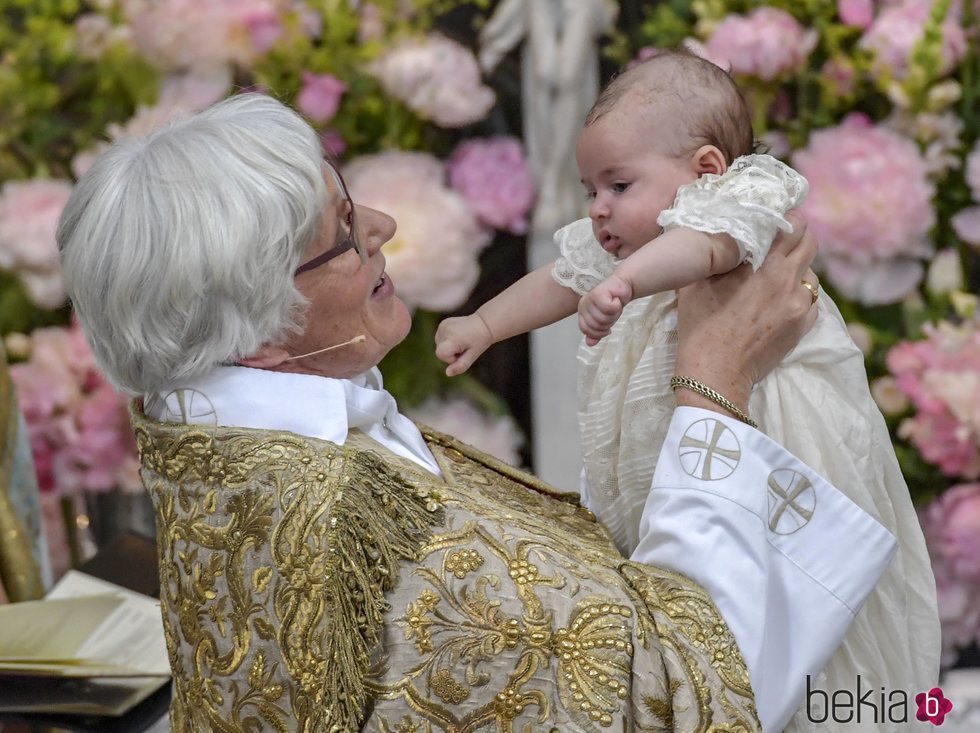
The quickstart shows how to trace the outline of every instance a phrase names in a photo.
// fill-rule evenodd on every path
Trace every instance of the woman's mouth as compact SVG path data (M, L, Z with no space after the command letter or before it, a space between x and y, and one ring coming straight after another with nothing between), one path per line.
M372 291L372 298L380 298L385 297L393 293L394 289L391 279L383 271Z

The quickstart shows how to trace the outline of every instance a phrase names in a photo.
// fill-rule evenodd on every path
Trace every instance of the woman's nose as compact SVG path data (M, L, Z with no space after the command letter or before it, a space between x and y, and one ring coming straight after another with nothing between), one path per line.
M394 235L397 226L395 220L390 216L382 212L356 203L355 208L355 218L359 231L360 238L370 257L376 254L384 244L391 240Z

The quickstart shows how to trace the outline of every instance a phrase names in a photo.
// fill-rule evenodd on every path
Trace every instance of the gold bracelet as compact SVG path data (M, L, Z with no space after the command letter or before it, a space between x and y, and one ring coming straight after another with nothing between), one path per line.
M731 401L716 391L700 382L689 377L676 375L671 378L670 383L672 390L682 386L714 402L727 410L741 421L754 428L758 428L758 424Z

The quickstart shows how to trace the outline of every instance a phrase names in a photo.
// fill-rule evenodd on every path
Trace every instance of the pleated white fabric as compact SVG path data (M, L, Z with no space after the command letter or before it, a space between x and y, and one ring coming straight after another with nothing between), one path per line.
M935 583L920 526L883 419L870 394L862 354L853 343L835 303L821 293L817 324L785 361L754 389L749 406L762 431L813 469L888 529L899 542L898 552L837 651L814 686L828 692L855 689L857 675L861 675L863 689L905 690L910 696L934 686L938 678L940 640ZM676 361L676 294L662 293L630 302L610 334L595 347L579 347L579 416L584 469L583 499L610 529L623 554L631 555L641 541L640 526L655 467L676 404L669 385ZM746 156L722 176L707 176L679 191L673 209L660 213L662 224L736 235L745 258L758 268L787 209L798 204L808 191L805 179L769 156ZM554 272L556 280L582 294L613 272L616 263L593 238L590 221L581 219L558 231L556 241L562 253ZM785 729L794 733L830 733L854 730L854 723L810 723L801 710ZM860 730L890 732L892 723L862 721Z
M752 392L750 411L762 431L821 475L894 534L899 544L899 551L815 685L825 691L854 690L858 673L865 689L905 690L912 700L916 692L932 688L938 679L940 642L934 578L917 516L893 451L886 425L869 392L862 354L853 343L834 303L821 293L817 323L795 350ZM579 413L586 481L586 502L612 532L621 550L629 556L640 542L639 527L658 456L676 404L668 383L676 360L676 296L668 292L631 302L609 336L592 349L583 345L579 353ZM797 733L822 733L854 730L853 724L810 723L801 708L785 730ZM892 723L862 723L860 730L890 731Z

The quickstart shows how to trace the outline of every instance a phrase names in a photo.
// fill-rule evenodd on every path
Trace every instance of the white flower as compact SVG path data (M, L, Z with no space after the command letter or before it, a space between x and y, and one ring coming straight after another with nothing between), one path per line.
M433 33L423 39L412 39L395 46L373 62L369 70L378 78L386 92L404 103L418 115L443 127L452 128L461 127L483 119L495 102L495 93L482 83L479 66L473 54L466 47L439 34Z
M933 294L942 294L962 289L964 282L963 272L959 254L955 248L951 248L940 251L935 256L929 266L926 277L926 287Z
M394 151L354 159L343 171L352 196L356 202L389 214L397 222L397 232L382 250L387 259L387 270L399 295L409 307L445 312L456 309L466 300L477 280L479 272L477 255L491 240L491 232L479 224L475 214L462 195L447 186L444 164L429 154Z

